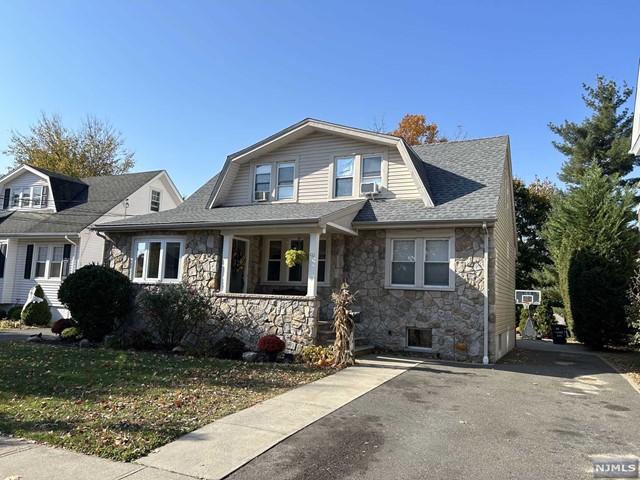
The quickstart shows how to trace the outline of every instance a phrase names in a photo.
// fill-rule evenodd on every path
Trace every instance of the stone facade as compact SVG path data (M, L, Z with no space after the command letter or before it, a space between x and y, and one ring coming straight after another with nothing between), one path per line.
M453 291L385 288L386 250L387 230L361 230L358 236L331 234L330 285L318 287L318 297L271 295L273 287L260 285L262 247L263 237L249 236L248 287L249 294L219 294L222 237L215 231L182 232L186 239L183 269L183 280L209 296L215 311L230 319L232 333L241 338L250 346L255 346L259 337L267 333L275 333L284 338L288 351L296 353L316 339L318 319L332 319L331 292L337 290L343 281L348 281L357 295L354 310L362 312L357 327L357 336L366 338L371 345L392 350L403 350L406 346L407 328L430 329L432 333L432 355L441 358L480 362L482 357L484 306L484 232L478 228L457 228L455 232L455 287ZM114 241L108 262L117 269L129 273L131 236L111 235ZM492 331L495 324L494 301L494 281L489 282L489 326L490 352L494 348ZM490 279L494 276L495 251L490 233L489 264ZM166 235L177 236L176 231Z
M331 319L333 305L330 299L330 290L336 290L344 278L358 294L354 310L361 312L360 321L357 325L357 336L365 337L370 343L378 347L394 350L401 350L406 348L407 328L432 329L432 355L441 358L480 362L482 357L484 306L484 236L479 228L455 229L455 287L454 291L385 289L386 248L386 230L360 231L357 237L334 235L332 239L332 261L334 253L343 259L342 270L339 257L332 263L331 288L321 288L321 319ZM494 255L490 247L490 270ZM493 313L492 306L490 312L490 323Z
M286 345L286 352L299 354L304 346L313 344L317 334L317 324L319 309L319 302L318 298L259 294L219 294L215 295L213 301L215 312L226 319L228 333L240 338L247 345L254 349L260 337L267 334L276 334L284 340Z

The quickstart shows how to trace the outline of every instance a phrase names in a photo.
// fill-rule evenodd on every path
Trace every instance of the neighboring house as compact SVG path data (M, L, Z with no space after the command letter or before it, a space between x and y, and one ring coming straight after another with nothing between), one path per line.
M632 153L637 156L640 156L640 96L638 93L638 88L640 88L640 65L639 67L638 74L638 78L636 86L636 94L634 116L632 132L631 147L630 153Z
M283 336L289 351L298 352L304 345L318 341L318 330L326 327L332 316L331 294L346 280L357 295L354 310L360 311L357 335L372 345L395 350L407 349L428 352L436 356L488 362L496 360L515 346L514 304L516 239L509 140L507 136L411 147L398 137L307 119L228 157L222 171L176 209L99 226L112 243L105 260L140 284L186 281L211 297L219 312L242 325L236 332L250 345L265 331ZM289 248L306 250L310 261L288 269L283 257Z
M23 165L0 179L0 192L4 192L3 205L0 214L0 303L5 307L24 303L31 288L37 283L41 285L52 308L53 319L69 316L68 312L60 303L57 296L62 279L79 267L92 263L103 263L105 239L88 228L92 225L157 211L172 209L182 203L181 197L165 171L157 171L78 179L62 175L39 168Z

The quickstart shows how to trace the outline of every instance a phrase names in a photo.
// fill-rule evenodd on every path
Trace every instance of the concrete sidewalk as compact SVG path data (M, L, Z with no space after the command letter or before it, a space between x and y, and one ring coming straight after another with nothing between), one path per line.
M70 478L88 478L110 480L182 480L190 478L221 479L293 434L420 363L420 359L401 359L371 356L359 359L357 365L298 388L205 426L182 437L133 463L120 463L0 436L0 480L10 476L21 476L21 480L66 480Z

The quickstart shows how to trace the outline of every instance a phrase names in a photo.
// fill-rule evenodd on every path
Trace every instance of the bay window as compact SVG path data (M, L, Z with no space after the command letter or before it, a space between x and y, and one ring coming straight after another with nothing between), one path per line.
M181 260L184 253L184 241L180 239L142 238L134 241L133 280L137 282L176 282L180 281L181 266Z

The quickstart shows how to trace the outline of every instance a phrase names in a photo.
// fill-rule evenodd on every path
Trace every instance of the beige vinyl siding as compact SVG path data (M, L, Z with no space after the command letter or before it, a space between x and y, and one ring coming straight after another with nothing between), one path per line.
M388 159L388 178L387 187L389 191L386 196L388 198L409 199L420 198L420 194L414 182L410 172L403 160L398 151L394 149L390 151Z
M236 175L235 180L232 185L227 194L227 198L224 204L230 206L235 206L249 204L252 192L252 186L253 184L251 176L251 167L249 163L238 166L238 171ZM273 185L273 178L272 180L272 187Z
M78 268L91 264L98 264L102 265L104 261L104 252L105 240L97 235L95 232L85 229L80 233L78 264Z
M152 190L157 190L161 192L161 201L160 212L174 208L179 204L170 192L169 187L164 175L160 175L137 190L128 197L128 206L126 209L126 216L143 215L151 212L150 207ZM103 223L117 220L124 217L125 213L124 201L121 202L102 218L94 223Z
M387 187L381 196L388 198L420 198L418 190L413 182L409 171L396 148L351 139L337 135L315 132L244 165L237 167L237 175L230 170L227 179L232 185L225 185L221 192L224 196L221 203L226 206L242 205L249 203L252 186L252 165L297 160L298 202L321 202L331 198L331 182L334 156L364 153L384 153L387 160L387 171L382 174L388 178Z
M513 205L512 181L508 161L503 175L501 192L498 204L497 220L494 230L494 237L496 257L495 262L495 315L496 319L494 333L497 346L500 334L515 329L515 307L514 292L516 287L515 282L515 265L517 249L515 242L515 229Z

